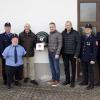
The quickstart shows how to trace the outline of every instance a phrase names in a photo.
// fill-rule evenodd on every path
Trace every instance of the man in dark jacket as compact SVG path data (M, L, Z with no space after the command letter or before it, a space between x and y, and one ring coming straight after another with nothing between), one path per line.
M35 75L34 62L34 58L33 60L34 56L34 50L36 43L36 35L32 32L30 28L30 24L25 24L24 29L24 31L19 34L19 38L20 44L21 45L25 48L26 52L26 54L24 58L24 82L27 83L29 79L32 81L29 81L33 84L38 85L38 84L35 79Z
M4 26L5 32L1 34L0 35L0 54L2 61L2 72L3 80L3 84L6 85L7 83L7 78L5 70L5 60L2 56L2 54L5 48L11 44L11 39L13 34L11 32L11 25L8 21L7 24L6 22Z
M70 21L67 21L65 24L65 29L62 33L63 40L62 47L62 51L61 52L64 64L65 70L66 79L64 83L63 81L63 85L71 84L69 85L72 87L76 86L75 85L75 81L76 71L76 59L79 55L80 49L80 36L78 32L74 30L73 31L72 24ZM70 67L69 62L70 60L71 64L72 76L70 80Z
M83 81L79 84L82 85L88 85L86 89L89 90L89 89L93 89L94 87L94 73L93 69L95 62L97 54L96 38L94 35L93 33L92 35L92 25L90 24L86 24L85 28L85 32L84 35L81 36L81 55L80 53L81 57L80 55L81 60L83 75Z

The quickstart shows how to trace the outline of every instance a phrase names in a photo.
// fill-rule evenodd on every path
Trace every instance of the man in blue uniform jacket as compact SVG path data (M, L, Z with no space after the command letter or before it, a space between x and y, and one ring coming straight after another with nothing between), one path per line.
M96 38L94 34L92 34L92 25L90 24L86 24L85 29L84 35L81 36L81 57L80 55L81 60L83 75L83 81L79 84L82 85L88 85L86 89L89 90L89 89L93 89L94 87L94 73L93 69L95 62L97 54L97 53Z
M11 30L11 25L8 21L6 24L5 22L4 28L5 32L1 34L0 35L0 56L2 60L2 72L3 80L3 84L6 85L7 83L7 78L5 70L5 60L2 56L2 54L5 48L11 44L12 33L10 32Z

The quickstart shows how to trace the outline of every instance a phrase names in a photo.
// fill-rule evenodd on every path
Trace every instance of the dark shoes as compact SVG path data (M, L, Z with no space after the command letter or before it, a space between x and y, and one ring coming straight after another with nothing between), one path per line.
M84 85L88 85L88 82L82 81L84 82L79 83L79 85L84 86Z
M14 84L17 86L22 86L22 85L19 81L15 81Z
M35 85L38 85L38 82L35 80L32 80L29 82Z
M65 81L61 84L63 85L67 85L71 83L67 81L66 81Z
M7 88L10 89L13 87L11 85L7 85Z
M88 90L90 90L94 88L94 85L89 85L85 88Z
M3 81L3 85L7 85L7 82L5 81Z
M29 82L35 85L38 85L38 82L35 80L32 80ZM29 79L30 78L25 78L24 81L24 83L28 83Z
M70 87L74 88L75 87L75 83L73 82L69 83L71 82L65 81L61 84L65 86L66 85L70 84Z
M74 83L70 83L70 87L73 88L75 87L75 83L73 82Z
M25 78L24 81L24 83L27 83L29 80L29 78Z
M96 83L95 86L100 86L100 81Z

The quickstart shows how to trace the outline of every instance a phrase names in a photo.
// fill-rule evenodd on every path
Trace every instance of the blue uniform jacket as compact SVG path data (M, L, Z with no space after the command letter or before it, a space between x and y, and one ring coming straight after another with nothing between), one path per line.
M91 34L88 38L86 35L82 35L81 38L81 56L80 56L82 61L87 62L91 61L95 61L96 60L97 52L96 39L95 35Z
M9 33L9 35L5 34L7 33L4 33L0 34L0 57L2 57L2 54L5 48L11 44L12 33Z

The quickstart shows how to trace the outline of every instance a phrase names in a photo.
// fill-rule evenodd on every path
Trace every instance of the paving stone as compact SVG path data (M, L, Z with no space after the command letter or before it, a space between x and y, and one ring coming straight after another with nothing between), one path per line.
M81 87L78 85L77 84L75 88L70 88L68 84L68 86L63 86L61 85L57 87L52 87L44 83L44 84L37 86L35 86L29 83L28 84L24 84L20 87L15 86L10 90L7 89L5 85L4 87L0 82L0 100L100 100L100 87L96 88L95 88L92 90L85 90L85 87Z

